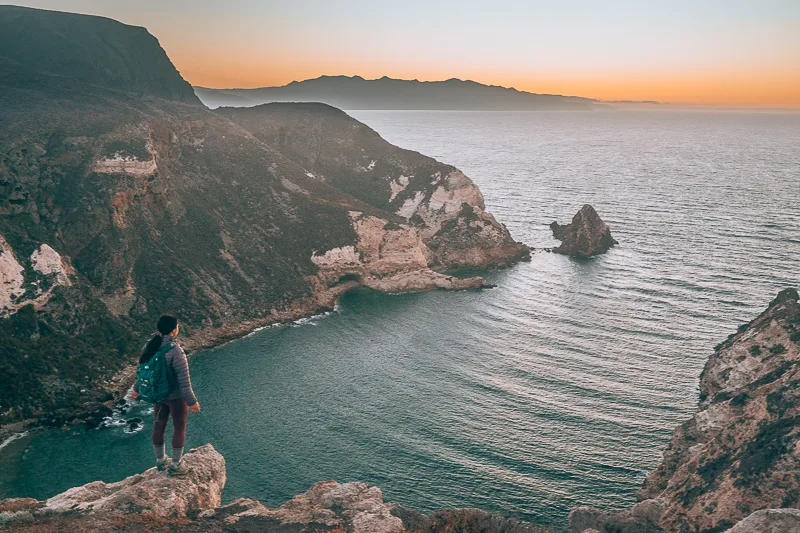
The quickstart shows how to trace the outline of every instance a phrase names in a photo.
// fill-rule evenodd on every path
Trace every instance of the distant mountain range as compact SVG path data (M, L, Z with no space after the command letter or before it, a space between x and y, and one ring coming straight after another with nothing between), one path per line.
M498 110L511 111L534 110L588 110L603 106L595 100L582 97L529 93L511 88L481 84L470 80L451 79L444 81L424 82L384 77L370 81L359 76L323 76L315 79L293 82L281 87L268 87L252 89L213 89L201 87L194 87L195 92L202 102L210 108L225 107L249 107L272 102L321 102L346 110Z

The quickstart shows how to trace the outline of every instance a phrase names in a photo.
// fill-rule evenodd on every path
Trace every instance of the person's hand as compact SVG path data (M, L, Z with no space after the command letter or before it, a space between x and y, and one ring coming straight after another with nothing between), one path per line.
M132 391L131 398L132 401L136 401L138 399L139 395L139 393L135 391Z
M191 406L189 408L192 413L198 413L202 410L201 409L199 401L197 402Z

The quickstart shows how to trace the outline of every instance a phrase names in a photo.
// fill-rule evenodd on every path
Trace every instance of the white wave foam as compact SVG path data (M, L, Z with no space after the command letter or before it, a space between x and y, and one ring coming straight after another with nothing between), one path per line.
M30 433L28 431L24 431L19 433L14 434L9 437L0 444L0 450L1 450L13 442L22 438L26 437Z

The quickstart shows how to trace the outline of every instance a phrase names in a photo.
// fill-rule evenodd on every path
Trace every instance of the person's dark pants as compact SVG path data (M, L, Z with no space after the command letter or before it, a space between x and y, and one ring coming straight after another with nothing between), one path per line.
M160 446L165 443L165 436L167 424L171 414L173 422L172 448L176 449L184 447L188 414L188 406L185 400L181 399L163 401L154 404L154 424L152 436L153 445Z

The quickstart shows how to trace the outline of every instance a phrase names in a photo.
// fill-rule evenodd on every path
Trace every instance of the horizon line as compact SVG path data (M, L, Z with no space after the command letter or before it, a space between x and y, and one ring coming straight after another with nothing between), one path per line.
M340 78L353 79L371 82L385 80L407 82L414 82L422 84L445 83L451 81L474 84L494 88L499 88L526 94L567 98L577 98L587 100L593 103L609 105L613 104L627 106L657 106L663 109L675 109L680 108L701 110L702 109L729 110L748 110L770 112L800 112L800 106L794 107L770 107L754 105L744 105L689 103L671 102L655 100L605 99L587 96L558 94L554 93L540 93L518 89L512 86L483 83L470 79L464 79L456 77L436 80L426 80L402 78L393 78L387 75L375 78L367 78L357 74L353 75L339 74L322 74L318 76L301 80L296 79L282 85L269 85L250 87L213 87L190 84L193 89L200 89L216 91L251 91L265 89L285 88L291 85L327 78Z

